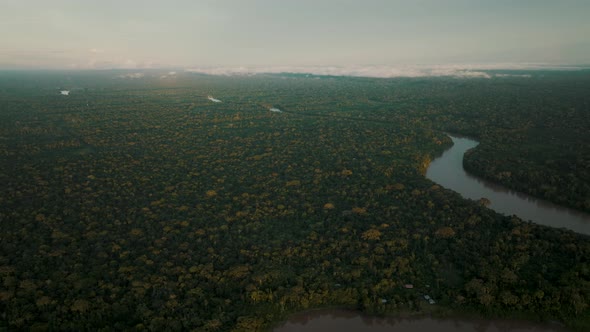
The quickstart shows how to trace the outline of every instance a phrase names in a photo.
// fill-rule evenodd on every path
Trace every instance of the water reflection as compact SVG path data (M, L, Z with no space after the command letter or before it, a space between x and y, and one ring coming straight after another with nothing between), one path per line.
M294 315L283 325L274 329L274 332L282 332L303 331L307 332L324 331L341 331L346 332L350 331L391 332L420 332L425 331L454 332L527 332L561 332L566 330L559 326L549 326L520 321L502 320L458 319L437 319L428 317L418 318L380 318L362 315L357 312L342 310L318 310Z
M454 145L431 163L426 173L426 177L443 186L459 193L464 197L476 200L484 197L492 201L488 207L500 213L507 215L516 215L524 220L529 220L539 224L559 228L564 227L579 233L590 234L590 215L554 204L544 200L538 199L526 194L510 190L502 186L476 177L467 173L463 168L462 162L464 153L468 150L477 146L478 142L468 138L451 136Z

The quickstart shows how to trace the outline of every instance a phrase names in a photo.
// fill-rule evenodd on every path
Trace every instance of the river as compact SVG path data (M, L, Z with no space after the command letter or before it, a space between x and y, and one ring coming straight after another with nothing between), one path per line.
M468 319L464 318L456 319L449 318L445 319L439 319L427 317L417 318L379 318L371 316L366 316L353 311L327 309L301 313L291 316L288 321L273 330L275 332L293 332L297 331L312 332L337 331L348 332L417 332L427 331L450 332L555 332L567 331L558 325L539 324L513 320L496 320Z
M554 204L522 193L507 189L497 184L476 177L467 173L463 167L463 156L466 151L477 146L477 141L462 137L450 136L454 145L431 163L426 174L427 178L470 199L477 200L484 197L491 201L489 208L506 215L517 215L521 219L552 227L562 227L584 234L590 234L590 215ZM305 312L291 316L282 326L275 328L273 332L289 332L296 331L313 332L317 331L400 332L428 331L453 332L532 332L566 331L561 326L510 320L483 320L458 318L438 319L428 317L416 318L379 318L352 311L330 309Z
M469 174L463 169L463 156L466 151L477 146L478 142L474 140L462 137L450 136L454 144L451 148L444 152L442 156L431 162L426 174L427 178L448 189L454 190L466 198L477 200L484 197L492 201L488 207L504 215L515 215L524 220L533 222L543 225L559 228L566 228L582 234L590 234L590 215L585 213L554 204L544 200L535 198L529 195L511 190L502 186Z

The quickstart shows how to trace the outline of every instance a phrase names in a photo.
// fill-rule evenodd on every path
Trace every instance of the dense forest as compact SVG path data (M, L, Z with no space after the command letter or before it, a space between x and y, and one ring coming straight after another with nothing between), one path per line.
M294 75L268 75L217 77L182 72L169 77L148 70L143 76L111 71L90 72L2 72L0 80L0 329L63 330L148 330L249 331L268 329L291 313L316 307L343 306L379 315L403 311L474 312L494 317L511 316L560 321L575 330L590 330L590 237L544 226L501 215L434 183L422 176L430 161L452 144L445 131L476 137L481 143L464 162L468 170L502 184L580 210L590 211L590 72L500 72L491 79L421 78L376 79ZM427 308L421 296L426 290L438 303ZM60 95L60 89L70 90L70 95ZM222 102L208 101L209 94Z

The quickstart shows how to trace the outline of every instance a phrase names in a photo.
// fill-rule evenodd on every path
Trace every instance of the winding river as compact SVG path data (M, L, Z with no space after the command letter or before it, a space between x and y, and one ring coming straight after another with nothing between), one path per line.
M456 191L464 197L475 200L485 197L492 202L488 207L502 214L509 215L515 215L524 220L548 226L559 228L566 228L582 234L590 234L590 215L585 213L560 206L544 200L535 198L529 195L511 190L504 187L468 174L463 167L463 156L466 151L477 146L478 142L469 138L450 136L454 144L451 148L444 152L442 156L432 161L426 173L426 177L444 187Z

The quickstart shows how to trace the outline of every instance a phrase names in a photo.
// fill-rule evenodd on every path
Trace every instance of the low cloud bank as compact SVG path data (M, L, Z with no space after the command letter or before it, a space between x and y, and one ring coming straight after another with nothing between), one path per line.
M176 73L175 71L171 71L166 74L160 76L160 79L164 79L168 78L173 77L177 74Z
M137 73L130 73L117 76L120 78L127 79L137 79L142 78L146 75L145 74L140 72L135 72Z
M240 75L273 74L286 73L334 76L369 77L380 78L409 77L445 77L468 78L516 77L531 77L527 74L518 74L494 73L489 71L500 70L538 70L542 69L563 70L577 70L582 68L573 66L561 66L538 64L496 64L492 65L449 65L427 66L350 66L346 67L328 66L313 66L309 67L301 66L253 67L213 67L191 68L186 70L189 72L200 73L212 75L222 75L227 76Z

